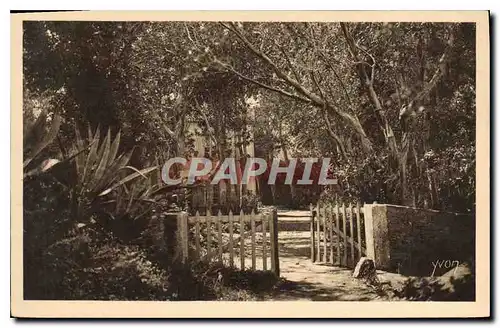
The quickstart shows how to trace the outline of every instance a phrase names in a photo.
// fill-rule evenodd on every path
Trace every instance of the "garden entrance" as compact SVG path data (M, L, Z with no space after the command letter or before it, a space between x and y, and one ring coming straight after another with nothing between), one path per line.
M334 206L323 204L317 204L314 208L311 204L310 238L311 260L314 262L321 262L344 267L353 268L361 257L366 256L366 247L364 211L364 206L354 205L337 204Z
M190 216L186 213L177 214L177 226L180 255L183 262L192 261L218 262L244 270L250 269L255 270L269 270L279 276L280 272L278 245L278 221L276 209L272 212L255 214L252 210L251 214L246 214L242 211L235 215L230 211L227 215L222 215L220 211L213 216L208 210L205 216L200 215L198 211L195 216Z

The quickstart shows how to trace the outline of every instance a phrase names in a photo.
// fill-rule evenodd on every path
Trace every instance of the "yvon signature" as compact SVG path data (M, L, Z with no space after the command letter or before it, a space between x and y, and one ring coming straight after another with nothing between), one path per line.
M432 263L433 267L433 271L432 272L431 277L433 277L437 267L442 268L444 268L443 267L447 269L455 267L454 273L455 275L457 267L460 265L460 262L456 260L445 260L439 261L441 260L436 260L436 262L433 261Z

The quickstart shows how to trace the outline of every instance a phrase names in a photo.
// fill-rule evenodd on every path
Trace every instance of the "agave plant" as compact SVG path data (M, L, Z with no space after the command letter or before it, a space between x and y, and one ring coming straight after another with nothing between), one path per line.
M138 202L155 202L149 196L159 187L146 185L143 181L150 181L148 174L156 170L156 166L150 167L140 170L128 165L134 149L122 154L118 155L120 139L120 131L112 141L110 128L102 141L99 127L93 134L89 128L88 139L83 139L77 129L75 151L79 155L75 156L76 180L72 193L74 213L78 219L90 217L92 213L110 207L109 204L116 204L115 209L109 213L114 217L113 212L116 214L131 213ZM127 199L127 206L123 208L122 202Z
M66 164L72 161L79 154L87 149L83 148L61 160L56 158L48 158L42 159L43 150L47 148L54 140L57 136L62 122L62 117L54 112L52 118L49 122L47 110L43 109L33 124L25 123L23 141L23 153L24 157L23 164L23 179L30 177L36 177L42 174L51 172L55 168L65 168L62 164Z
M48 128L46 127L49 123L47 110L43 110L32 125L25 127L25 131L23 138L23 172L23 178L36 175L46 171L60 161L53 159L47 159L39 166L33 165L36 163L44 149L51 144L56 137L61 124L61 117L56 114L53 115Z

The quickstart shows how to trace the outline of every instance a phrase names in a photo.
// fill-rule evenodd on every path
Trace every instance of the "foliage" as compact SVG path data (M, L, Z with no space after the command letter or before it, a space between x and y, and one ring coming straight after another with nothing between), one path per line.
M127 165L132 155L133 149L118 156L120 141L120 131L112 141L110 128L102 141L101 140L99 128L93 135L89 129L87 140L82 139L78 131L76 133L76 139L75 150L78 154L75 159L76 175L76 180L72 191L73 203L75 207L75 214L77 218L88 218L97 210L107 209L113 203L112 212L107 212L113 217L127 215L137 215L143 204L154 202L150 196L160 188L155 185L137 183L136 179L145 179L149 181L147 174L157 169L156 166L138 170L131 166ZM111 200L105 198L110 192L115 197ZM127 174L127 170L134 173Z
M170 280L172 286L178 286L175 295L175 300L198 300L202 299L209 300L236 301L250 301L263 300L270 297L280 281L272 272L256 271L251 270L239 271L233 268L227 267L217 264L199 263L191 267L177 267L171 277L176 279Z
M29 117L25 120L23 138L23 168L24 170L23 179L31 176L40 174L44 170L43 166L40 166L40 155L55 139L60 128L62 119L60 115L56 114L49 115L46 105L42 107L36 115L38 116L34 120L34 108L27 107L24 111Z
M154 300L158 301L181 300L230 300L237 301L261 299L272 291L278 279L272 274L267 272L251 271L241 272L215 264L200 263L192 267L176 263L167 267L155 263L148 252L137 245L125 245L105 232L88 227L73 232L72 236L61 240L47 248L43 255L43 260L37 263L38 267L28 267L33 270L26 273L25 299L90 300Z
M27 22L25 26L25 70L27 89L59 91L52 101L59 107L68 124L63 126L62 139L73 138L73 133L67 126L74 123L122 129L125 148L139 146L130 162L136 166L148 166L157 156L162 161L174 154L182 154L188 150L189 125L195 123L207 134L220 158L227 156L231 131L236 132L237 146L255 142L257 154L264 157L285 153L289 156L302 157L318 154L333 157L344 193L362 200L407 204L460 211L473 209L474 200L473 172L475 116L475 61L474 26L470 24L418 23L267 23L247 22L234 24L198 22L147 23L65 22ZM441 174L425 158L433 153ZM254 103L255 121L248 121L250 104ZM253 123L253 136L246 127ZM93 81L94 88L87 87L86 81ZM458 151L462 154L460 158L451 157Z
M267 159L332 158L333 175L339 180L339 187L316 188L288 187L276 192L294 206L318 200L328 201L393 203L459 212L475 211L475 28L473 24L405 23L157 22L94 22L26 21L23 29L24 129L23 134L25 273L25 283L29 298L96 299L259 299L253 288L273 279L248 272L248 285L235 286L239 273L206 267L184 267L160 261L166 256L144 240L152 236L151 222L173 208L184 209L191 189L161 185L157 168L171 156L185 156L193 146L193 135L200 134L209 139L208 157L221 160L228 156L245 158L248 144L255 144L255 155ZM247 193L225 205L234 212L253 210L268 190L263 187L259 196ZM217 285L220 271L229 279L227 284ZM85 136L80 135L83 126L88 128Z
M38 269L26 274L32 280L28 282L29 299L37 298L50 299L105 300L146 300L154 298L166 299L166 286L167 278L164 273L160 270L146 258L146 254L136 246L129 246L121 244L112 238L102 238L110 235L96 232L88 227L74 231L72 235L53 244L44 251Z
M462 264L458 267L453 269L439 277L410 277L405 280L403 284L394 290L396 296L406 300L417 301L474 301L476 293L474 270L470 264Z

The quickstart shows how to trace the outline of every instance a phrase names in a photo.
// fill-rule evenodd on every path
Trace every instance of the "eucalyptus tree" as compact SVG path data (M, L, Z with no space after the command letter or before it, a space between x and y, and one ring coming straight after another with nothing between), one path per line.
M474 124L470 118L474 116L474 26L470 24L368 23L361 24L313 23L228 23L222 22L217 40L233 40L230 47L213 51L206 59L209 64L236 75L242 80L305 105L308 110L317 110L322 118L321 124L335 145L338 154L346 165L353 166L360 172L358 185L371 184L370 179L378 180L376 185L383 187L387 201L406 204L422 204L430 200L432 207L439 207L439 182L425 163L431 148L438 149L449 146L443 143L435 143L434 136L438 133L432 117L444 116L455 117L457 109L449 101L454 96L466 105L465 131L474 131ZM246 56L241 56L242 48L246 50ZM237 54L232 54L231 49L237 49ZM473 143L469 138L466 143Z

